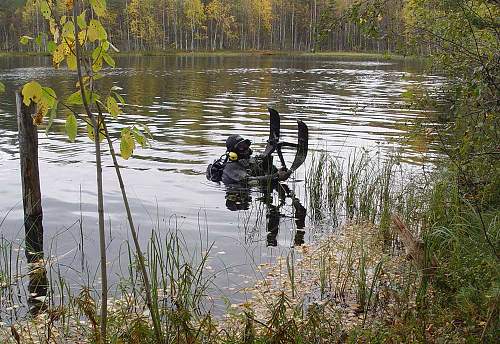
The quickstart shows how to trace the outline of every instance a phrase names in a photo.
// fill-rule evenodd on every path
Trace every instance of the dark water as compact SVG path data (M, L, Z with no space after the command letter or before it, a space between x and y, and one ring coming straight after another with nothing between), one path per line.
M120 92L127 101L126 114L109 126L114 134L123 126L134 122L147 124L154 135L151 148L137 150L133 158L120 161L136 222L140 228L143 243L155 224L160 221L162 227L175 226L183 234L190 251L200 247L200 241L214 243L210 268L215 270L225 267L227 272L217 283L230 294L246 283L256 264L269 262L292 245L294 223L291 218L282 217L276 247L268 247L262 209L257 206L245 211L231 211L226 208L226 193L223 187L206 181L204 174L207 163L224 153L224 140L229 134L238 133L253 140L255 152L263 149L268 133L267 106L274 106L282 115L282 135L292 141L296 140L296 119L301 119L309 125L311 150L326 149L340 156L346 156L355 148L369 148L379 150L382 155L400 151L408 161L417 161L426 149L419 144L401 145L398 140L408 135L408 122L424 115L407 110L400 96L411 84L436 82L433 77L422 75L422 67L414 62L326 58L262 56L222 57L185 57L123 57L117 59L118 68L106 71L105 90L113 84L122 88ZM78 273L80 261L80 227L77 222L82 216L85 257L95 270L98 253L95 178L93 144L87 138L83 124L76 144L67 141L62 120L55 124L47 137L41 129L39 150L43 201L46 251L63 263L62 272L73 286L79 286L84 278ZM52 70L48 58L0 58L0 79L6 84L7 92L0 96L0 213L4 221L0 228L1 236L22 243L22 209L14 99L13 90L32 79L53 87L60 94L70 95L76 82L76 76L64 70ZM106 150L104 174L106 225L108 229L110 268L113 281L117 280L120 251L124 240L129 238L125 214L110 158ZM305 204L304 166L298 173L296 182L289 183L301 201ZM312 233L306 226L305 241L310 241ZM252 195L252 203L257 204L257 195ZM62 111L59 118L66 118Z

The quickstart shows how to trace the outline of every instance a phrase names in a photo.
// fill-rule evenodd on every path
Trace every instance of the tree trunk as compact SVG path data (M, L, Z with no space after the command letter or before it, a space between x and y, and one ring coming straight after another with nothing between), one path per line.
M32 115L36 111L33 102L29 107L24 105L20 91L16 93L16 99L21 175L24 216L25 238L25 254L28 262L29 276L28 288L30 295L28 299L31 314L37 314L46 304L38 298L47 295L48 282L46 270L43 264L44 253L43 250L43 213L41 201L41 195L38 160L38 135L36 126L33 123Z
M21 92L16 92L17 117L19 134L19 145L21 174L24 216L26 256L29 263L33 263L43 258L43 224L42 226L43 214L41 200L38 160L38 139L36 126L33 123L32 115L35 111L35 107L33 103L28 107L23 104Z
M164 49L165 51L166 35L166 29L165 12L165 7L163 4L162 9L162 31L163 37L161 46L163 51Z
M161 330L160 316L157 307L153 306L153 302L151 292L151 285L147 271L144 256L139 243L138 234L135 227L123 181L113 145L105 123L103 120L103 126L106 138L115 169L116 174L118 179L123 201L125 206L128 221L139 262L139 266L142 276L146 297L147 306L150 311L153 322L153 325L156 339L158 343L163 343L163 336ZM99 113L101 117L102 115L99 107ZM99 137L98 135L93 137Z
M101 306L100 329L100 343L106 343L107 339L107 287L107 267L104 219L102 172L101 152L99 138L99 122L100 118L96 118L91 111L86 97L81 64L81 47L78 40L76 40L75 49L77 64L77 70L79 86L86 115L90 120L94 128L96 165L97 194L98 206L98 221L99 225L98 229L99 235L100 259L101 281L102 290L101 291ZM79 13L79 2L75 2L73 9L73 19L76 23ZM79 30L79 26L75 24L75 37L78 37Z

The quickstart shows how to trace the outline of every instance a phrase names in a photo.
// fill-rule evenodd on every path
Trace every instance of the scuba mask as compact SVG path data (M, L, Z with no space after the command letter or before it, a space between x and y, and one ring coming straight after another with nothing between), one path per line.
M229 160L234 161L236 161L242 159L249 159L253 152L251 148L250 149L250 144L251 144L249 140L244 140L242 139L241 141L234 145L234 146L232 150L228 152L228 156Z

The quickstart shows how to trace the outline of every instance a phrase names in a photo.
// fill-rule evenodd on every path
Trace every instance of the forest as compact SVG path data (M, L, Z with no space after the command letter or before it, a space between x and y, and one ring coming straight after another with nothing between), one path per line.
M210 51L227 49L238 50L342 51L394 52L402 48L400 34L403 30L403 2L394 0L384 2L384 8L391 8L390 12L382 13L383 8L378 5L368 9L367 15L374 16L378 29L375 35L372 22L361 15L359 6L355 6L355 0L290 0L109 0L107 13L101 20L108 29L110 41L122 51L183 50L187 51L202 50ZM25 47L19 44L19 37L26 34L44 40L48 39L43 33L48 30L35 0L5 0L0 8L0 50L7 51L44 50L39 47ZM62 6L61 13L66 10Z

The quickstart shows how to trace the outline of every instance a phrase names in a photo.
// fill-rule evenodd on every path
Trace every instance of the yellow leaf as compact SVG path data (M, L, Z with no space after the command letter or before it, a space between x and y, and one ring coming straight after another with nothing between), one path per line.
M101 45L98 45L93 51L91 56L92 56L93 61L95 61L102 57L103 49Z
M42 87L42 95L40 100L39 103L43 104L46 106L47 110L56 106L57 98L56 92L51 88L49 87Z
M143 148L147 147L148 143L148 141L146 137L136 128L133 128L132 134L136 142Z
M104 52L102 56L104 60L110 67L115 68L115 62L113 58L106 52Z
M94 11L99 17L104 15L106 11L106 4L105 0L90 0L90 3Z
M77 60L75 55L73 54L69 54L66 59L67 65L69 70L77 70Z
M87 28L86 15L86 10L84 10L77 18L77 23L80 28L82 30Z
M107 39L107 35L106 31L100 22L101 21L99 21L95 19L91 19L89 25L87 29L88 31L88 37L89 41L93 42L96 40L105 40Z
M90 25L90 26L87 27L87 39L91 42L93 42L97 40L98 38L98 32L95 26Z
M125 128L121 130L121 135L120 150L122 158L126 160L132 155L135 148L135 143L129 128Z
M49 6L47 2L48 1L42 0L40 3L40 11L42 15L45 19L47 19L51 18L51 11Z
M94 61L93 60L92 68L94 72L99 72L102 68L103 60L104 59L100 58Z
M60 63L64 60L65 56L64 50L66 49L64 47L65 43L61 43L63 44L58 45L54 52L53 53L53 63L55 67L58 67Z
M68 137L71 142L74 142L75 139L77 134L77 124L76 117L72 114L71 114L67 117L65 127Z
M29 106L31 102L32 101L36 103L42 96L42 88L40 84L35 81L32 81L24 85L23 90L22 88L23 101L26 106Z
M77 91L75 92L66 98L66 103L69 105L82 105L83 103L81 92L82 91Z
M121 111L114 97L108 96L106 100L106 105L108 110L111 115L115 118L121 113Z
M74 40L75 35L74 37L75 27L73 21L68 21L63 25L62 36L64 38L68 38L72 40Z
M67 55L71 54L72 53L72 49L74 46L74 41L72 39L68 38L69 39L66 39L64 43L62 43L64 50L64 54Z
M57 114L57 101L52 108L50 112L50 114L48 122L45 131L47 135Z
M79 32L78 35L79 41L81 46L82 45L86 42L85 41L87 36L87 31L86 29L84 30Z
M25 45L31 40L33 40L33 38L29 36L22 36L20 39L20 43L24 45Z

